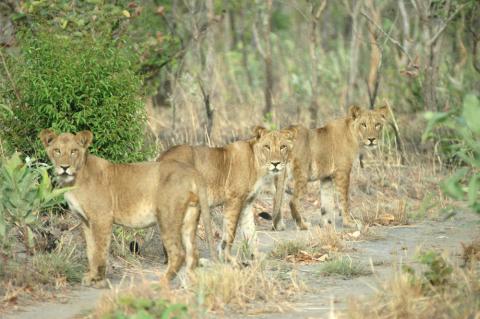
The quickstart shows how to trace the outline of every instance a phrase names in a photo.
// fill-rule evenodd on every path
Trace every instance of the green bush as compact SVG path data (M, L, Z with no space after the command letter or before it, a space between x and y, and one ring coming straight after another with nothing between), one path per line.
M457 108L449 112L426 113L426 117L429 122L423 137L423 141L430 138L438 140L443 156L450 160L449 162L460 166L451 176L442 182L441 186L444 193L453 198L459 200L466 200L471 208L478 213L480 213L480 102L477 96L469 94L464 97L462 108Z
M52 189L51 183L45 167L40 167L36 168L28 165L21 160L18 153L14 153L10 158L3 159L0 165L0 249L13 244L9 235L12 228L22 235L25 247L29 250L34 245L34 230L38 227L39 221L39 214L44 210L58 203L62 200L61 195L69 188L57 189Z
M88 34L76 37L71 37L43 31L35 34L27 34L20 37L20 53L18 57L8 57L7 63L12 79L5 98L11 112L3 112L0 117L1 137L9 147L38 158L46 159L43 147L38 138L39 131L44 128L52 128L57 131L68 131L73 132L88 129L94 133L94 142L90 152L117 162L142 160L149 156L149 151L144 149L146 117L141 96L142 79L134 72L132 65L136 58L129 50L121 47L120 39L116 41L98 34L94 37Z
M419 275L412 267L405 265L402 270L411 276L409 278L412 283L419 283L426 292L432 291L433 286L439 288L442 286L446 286L451 283L453 268L449 262L439 253L435 251L424 251L415 256L417 261L423 266L423 271Z

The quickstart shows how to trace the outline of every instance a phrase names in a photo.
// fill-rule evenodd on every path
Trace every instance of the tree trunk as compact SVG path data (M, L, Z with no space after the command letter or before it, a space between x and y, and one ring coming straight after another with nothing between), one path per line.
M312 65L311 66L311 78L310 82L311 88L311 94L312 94L309 107L310 119L310 127L313 128L317 126L318 114L318 110L319 106L317 101L319 93L318 86L318 73L317 69L318 59L317 53L319 45L318 40L318 24L320 16L327 4L327 0L323 0L322 3L315 7L314 1L310 1L311 7L311 13L310 17L311 21L310 30L310 43L309 48L311 61Z
M272 0L267 0L267 9L266 24L264 32L265 50L264 62L265 66L265 76L266 80L265 85L265 107L263 113L264 117L272 112L273 104L272 100L273 84L273 72L272 68L271 45L270 37L271 31L272 7Z
M352 29L350 47L350 64L348 78L347 90L345 104L345 110L347 110L350 105L354 100L354 92L356 89L356 82L358 71L359 49L361 42L361 35L362 21L364 20L359 20L359 16L363 2L364 1L355 1L353 9L349 12L352 20Z
M214 63L214 36L212 27L211 27L214 20L214 11L213 0L206 0L207 15L207 19L208 23L206 37L207 51L205 61L205 69L203 81L204 89L203 96L206 115L206 127L208 136L210 136L213 124L213 118L214 114L213 109L211 103L211 99L213 91L214 79L213 65Z
M240 31L240 39L242 46L242 62L245 73L246 74L249 87L251 90L253 87L253 78L248 65L248 48L249 46L246 40L245 31L246 30L245 25L245 18L244 9L243 5L240 11L239 27Z

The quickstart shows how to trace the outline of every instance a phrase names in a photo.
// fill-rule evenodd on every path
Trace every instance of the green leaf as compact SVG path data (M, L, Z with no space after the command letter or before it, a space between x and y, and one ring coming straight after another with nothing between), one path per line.
M26 227L27 230L28 242L29 247L33 247L34 245L34 241L35 237L33 231L29 228L31 227Z
M463 103L463 116L468 126L471 130L477 134L480 134L480 104L479 99L474 94L469 94L465 96Z
M475 175L471 177L468 187L468 202L470 206L474 206L474 205L477 201L480 189L480 172Z
M446 122L449 118L451 114L450 112L428 112L424 113L424 118L428 121L427 124L425 131L422 136L422 142L424 142L428 139L433 128L439 124Z
M3 240L6 236L6 224L4 216L3 211L0 211L0 240L1 238L3 242Z
M463 168L456 171L455 174L445 180L441 183L441 187L446 194L451 197L458 200L462 200L464 196L464 191L463 191L459 182L463 177L467 174L468 170L467 168Z

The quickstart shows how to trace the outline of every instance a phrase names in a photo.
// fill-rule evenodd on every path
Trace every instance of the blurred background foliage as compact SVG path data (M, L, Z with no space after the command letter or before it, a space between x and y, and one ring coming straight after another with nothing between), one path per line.
M18 150L28 155L45 158L36 134L45 126L60 130L92 129L96 135L92 152L119 162L153 158L153 148L162 149L180 143L202 143L221 144L249 134L253 125L262 123L270 127L282 127L297 122L314 128L343 113L352 102L367 107L389 104L396 124L388 126L384 136L386 144L416 154L432 150L442 164L457 166L473 165L458 153L457 145L478 145L478 134L473 134L471 144L465 141L465 134L445 122L431 120L461 114L465 104L480 94L480 59L478 55L480 39L480 3L475 0L343 0L339 1L323 0L295 1L263 0L230 1L226 0L147 0L143 1L111 0L5 0L0 5L1 83L0 117L2 149L9 153ZM423 134L429 120L428 133Z

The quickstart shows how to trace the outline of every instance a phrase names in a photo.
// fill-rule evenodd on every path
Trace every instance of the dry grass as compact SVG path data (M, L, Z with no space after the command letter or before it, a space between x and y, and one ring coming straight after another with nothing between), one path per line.
M270 256L280 259L284 259L291 262L313 262L324 261L329 258L330 255L345 250L345 244L343 239L344 235L338 232L332 227L327 227L323 228L315 227L310 230L306 238L300 238L292 240L277 242L270 253Z
M191 284L189 290L202 305L206 309L210 311L223 311L227 310L242 311L252 310L253 307L261 305L262 309L271 311L280 310L286 306L280 301L286 301L292 298L295 294L301 290L303 285L299 283L291 272L288 279L278 272L267 271L262 263L256 263L249 267L240 269L232 268L231 266L222 264L215 265L213 269L200 269L197 273L197 277Z
M31 256L24 254L18 254L13 257L3 257L0 264L0 309L16 304L22 299L27 298L32 299L47 299L51 297L52 292L65 290L72 285L80 282L85 269L85 265L81 260L72 238L67 239L63 237L60 240L56 249L51 252L38 252Z
M478 262L475 266L465 269L454 267L452 272L447 281L441 285L432 285L418 278L415 280L410 273L397 270L389 280L380 285L377 292L372 298L351 300L345 313L338 315L343 318L361 319L414 318L420 319L439 318L480 318L480 271Z
M171 289L168 283L162 283L158 285L146 282L142 284L132 283L131 287L123 290L116 289L104 296L91 316L95 318L117 318L122 315L134 315L142 311L154 317L162 317L167 309L173 309L191 317L204 317L206 312L222 313L227 312L246 313L259 312L258 308L263 312L281 311L288 307L288 301L294 298L297 293L304 289L304 285L298 282L292 271L287 275L278 271L267 270L262 263L255 263L249 267L240 269L224 264L215 264L203 269L197 269L195 278L186 283L186 288Z
M371 164L367 165L362 169L357 164L352 173L352 189L351 193L352 213L365 225L371 226L376 225L406 225L418 220L422 220L426 218L437 218L439 212L449 207L454 202L443 195L439 187L439 182L449 173L437 166L433 157L429 154L410 156L406 165L401 165L390 159L381 157L387 150L378 151Z
M472 242L468 244L466 244L462 243L463 251L462 257L463 257L464 264L467 265L471 263L476 261L480 261L480 237L478 238L477 238Z

